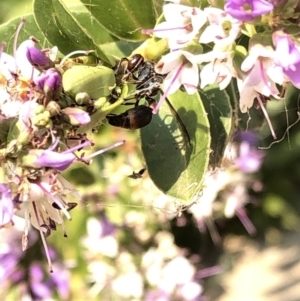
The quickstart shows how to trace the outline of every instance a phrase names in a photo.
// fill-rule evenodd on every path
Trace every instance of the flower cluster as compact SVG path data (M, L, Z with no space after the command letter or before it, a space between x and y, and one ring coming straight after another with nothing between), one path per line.
M246 0L227 0L223 9L209 6L202 9L181 4L182 1L169 1L163 6L164 21L158 24L152 29L144 29L142 32L168 41L170 52L162 56L157 65L156 69L158 73L167 74L164 83L165 92L154 112L157 112L165 97L183 86L188 94L194 94L199 87L202 89L211 84L218 84L220 89L225 89L233 78L237 80L240 97L239 104L241 112L245 113L252 106L255 98L262 107L265 100L271 98L280 99L280 92L286 83L292 83L295 87L300 88L299 64L300 60L300 44L293 30L297 21L297 1L291 4L286 1ZM278 86L283 87L279 91Z
M101 214L100 219L94 218L90 218L87 223L87 235L82 239L82 243L85 250L85 256L88 263L89 282L92 284L88 294L92 298L99 296L108 296L109 292L113 292L116 297L124 299L137 300L171 300L175 299L195 301L200 299L202 294L201 278L203 278L202 271L197 271L190 261L182 255L180 249L174 245L173 238L171 234L165 231L160 231L153 237L142 238L147 227L145 219L146 215L138 212L131 212L130 215L134 215L132 221L135 225L129 225L129 213L125 218L128 222L122 226L132 230L135 226L139 226L139 231L134 231L134 238L140 241L139 248L151 241L153 246L147 250L141 250L140 258L136 259L122 244L116 237L120 233L121 229L108 220L105 214ZM219 273L221 269L216 269L214 273Z
M114 85L114 74L111 69L102 67L93 69L88 66L74 66L83 68L90 73L99 72L99 76L81 84L75 81L68 83L72 77L72 67L65 68L68 57L57 63L55 56L56 49L42 51L36 47L37 40L33 37L21 43L14 51L14 57L4 52L5 43L3 43L0 52L0 122L1 126L0 145L0 189L1 193L0 204L0 228L8 227L14 224L14 215L22 217L26 220L21 249L26 250L28 246L28 231L31 224L39 230L44 244L49 264L50 271L52 270L50 257L45 240L55 228L57 224L63 224L63 214L70 221L71 217L69 211L75 207L80 198L77 190L59 174L75 162L89 163L91 158L125 142L123 141L116 143L109 147L89 155L77 153L81 150L89 147L94 144L86 135L87 127L93 128L91 115L98 113L95 103L99 98L102 102L102 107L105 107L106 99ZM90 86L92 80L100 80L100 91ZM18 33L24 21L22 21L15 37L16 46ZM80 92L84 92L84 98L80 97ZM93 95L87 94L91 90Z
M19 246L22 234L22 229L24 226L24 220L20 218L15 218L15 226L8 231L5 229L1 229L1 234L0 243L1 247L0 256L0 274L2 295L6 294L6 299L31 300L44 300L49 299L57 293L61 300L68 300L70 297L70 286L69 281L70 275L65 266L59 259L57 252L53 249L49 248L50 255L56 273L50 274L46 268L46 272L43 263L43 256L41 262L38 254L39 252L37 248L38 234L32 231L29 234L30 241L28 246L32 248L29 253L34 254L34 260L29 262L27 259L26 265L21 264L27 254L24 254ZM13 287L9 285L13 283Z
M208 170L205 177L203 189L200 194L195 196L195 204L188 209L194 216L197 221L199 229L203 232L208 228L211 232L212 239L219 244L219 236L215 230L206 223L215 216L220 214L227 218L231 218L235 215L238 217L250 235L255 234L256 230L248 217L244 206L252 201L248 194L249 189L258 192L262 189L262 184L252 176L254 173L258 172L262 164L262 160L265 153L261 150L257 150L257 139L253 133L246 133L242 132L237 135L236 142L228 144L220 167L214 169Z

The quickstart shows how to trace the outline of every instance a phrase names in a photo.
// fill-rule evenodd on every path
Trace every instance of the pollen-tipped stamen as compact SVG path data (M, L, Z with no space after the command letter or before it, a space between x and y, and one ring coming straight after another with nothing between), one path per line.
M69 213L60 201L54 196L49 191L43 187L41 183L36 183L44 193L45 194L51 199L52 199L55 204L59 207L67 218L69 220L71 220L71 217Z
M69 238L68 237L66 229L66 226L64 220L62 220L62 224L61 225L63 231L63 235L65 238Z
M42 230L42 228L40 224L39 216L37 210L35 202L32 202L32 207L33 205L34 212L39 228L41 238L43 243L46 256L48 263L50 273L53 273L52 266L52 264L50 256L48 247L45 239L44 234Z

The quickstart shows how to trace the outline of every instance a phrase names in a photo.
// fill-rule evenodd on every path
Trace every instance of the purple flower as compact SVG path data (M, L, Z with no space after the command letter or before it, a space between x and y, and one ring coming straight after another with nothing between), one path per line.
M48 167L61 171L65 170L67 168L75 161L76 157L73 153L60 153L53 151L49 150L35 149L34 149L29 151L28 155L24 155L23 157L20 157L22 163L21 164L26 166L30 166L36 168Z
M300 51L290 36L281 31L276 31L273 35L273 42L276 48L275 53L275 61L276 65L281 66L285 75L289 78L293 85L300 89Z
M54 273L53 272L50 276L51 278L52 286L56 288L60 296L61 300L67 300L69 299L70 289L70 276L67 270L57 266L56 265Z
M244 172L248 173L257 172L260 167L262 163L262 159L264 155L264 153L263 152L252 147L251 147L249 143L245 141L243 141L240 146L240 153L239 157L235 160L235 162L238 168Z
M74 126L78 126L88 124L91 120L91 119L88 113L85 111L79 108L71 107L67 107L69 108L66 108L61 111L65 120L65 121Z
M1 195L0 204L0 227L1 227L7 224L11 221L13 214L14 209L11 192L8 186L4 184L0 184L0 197Z
M273 4L264 0L227 0L225 6L225 11L235 18L242 21L251 21L255 18L261 16L270 12L274 9Z
M45 94L48 100L54 100L58 99L61 93L62 89L62 77L60 73L60 72L53 68L46 70L42 75L38 77L34 80L35 84L39 87L40 90L44 91Z
M30 273L31 281L30 286L32 291L36 297L43 299L49 298L52 294L51 289L47 283L44 283L44 272L42 268L39 264L35 263L30 266Z
M40 70L45 70L49 68L54 67L54 63L39 49L34 46L35 44L33 39L29 39L31 40L24 41L24 46L26 49L26 56L28 60L31 64L33 66Z
M254 146L254 147L258 145L258 139L257 135L253 132L249 131L246 132L242 131L241 131L236 134L236 138L237 138L239 142L246 141L250 146Z
M115 225L111 223L109 219L104 215L101 215L100 220L100 226L101 236L103 236L112 235L115 231Z

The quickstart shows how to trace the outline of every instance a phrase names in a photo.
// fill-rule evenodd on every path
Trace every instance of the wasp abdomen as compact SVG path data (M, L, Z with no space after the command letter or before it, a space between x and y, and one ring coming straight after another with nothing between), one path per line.
M108 119L108 123L113 126L129 129L134 130L134 129L138 129L148 125L151 122L152 118L152 109L149 107L142 105L140 105L130 109L119 115L107 115L106 118Z

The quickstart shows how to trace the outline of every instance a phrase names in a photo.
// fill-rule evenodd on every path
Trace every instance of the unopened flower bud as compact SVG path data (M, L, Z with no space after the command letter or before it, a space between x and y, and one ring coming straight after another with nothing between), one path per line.
M65 121L74 126L84 125L89 123L91 120L89 114L81 109L77 108L73 108L69 107L62 110L62 115Z
M89 104L91 103L91 99L88 93L86 92L81 92L76 94L75 100L78 105L84 105Z
M34 41L30 40L26 40L28 41L23 42L27 44L26 51L26 56L31 65L41 71L44 70L54 67L54 63L39 49L36 47L35 46Z
M34 112L36 115L39 114L43 113L45 111L45 107L42 105L38 105L34 108Z
M44 111L43 113L39 114L36 115L31 118L31 121L33 125L38 126L45 126L49 123L50 119L51 115L50 117L50 112L48 111Z
M46 70L43 74L34 80L35 84L39 87L40 90L44 91L45 95L48 100L54 100L58 99L61 94L62 90L62 77L59 71L58 71L54 68L53 68Z
M59 104L55 101L50 101L47 105L46 109L50 114L52 116L50 117L55 116L59 114L61 109Z

